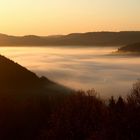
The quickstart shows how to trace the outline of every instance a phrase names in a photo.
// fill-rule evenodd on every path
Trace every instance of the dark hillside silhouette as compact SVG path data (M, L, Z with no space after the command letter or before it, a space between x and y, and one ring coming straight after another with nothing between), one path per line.
M11 60L10 60L5 57L0 55L0 139L2 140L6 140L10 139L15 140L30 140L35 138L38 134L40 130L46 123L42 121L48 117L50 111L55 105L50 106L49 104L49 100L55 95L56 99L57 97L59 103L59 97L56 96L61 96L65 93L66 94L70 92L70 89L68 89L51 81L44 77L39 78L37 75L16 63Z
M66 35L48 36L45 37L41 36L30 35L24 36L10 36L2 34L0 34L0 46L45 46L49 45L56 46L75 46L73 45L82 46L95 46L93 45L100 46L105 46L118 45L122 45L131 44L136 42L140 42L140 31L127 31L123 32L96 32L78 33L74 33Z
M45 77L39 77L34 73L28 70L20 65L16 63L11 60L10 60L5 57L0 55L0 91L7 92L5 91L11 92L15 90L15 91L19 90L19 91L23 90L27 91L27 89L32 91L32 90L34 91L38 90L46 92L46 90L51 89L51 87L55 87L56 85L56 90L58 87L58 92L62 87L62 89L65 87L56 84ZM53 88L52 89L53 91Z
M140 128L140 81L136 82L127 97L123 98L122 97L116 98L112 97L109 99L104 100L99 97L95 90L83 91L71 91L51 81L44 77L40 78L25 68L4 57L5 56L0 56L0 123L0 140L140 140L140 134L139 132Z

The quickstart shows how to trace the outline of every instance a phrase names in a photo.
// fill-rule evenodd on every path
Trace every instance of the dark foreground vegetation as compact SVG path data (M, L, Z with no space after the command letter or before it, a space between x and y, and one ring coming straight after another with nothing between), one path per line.
M97 96L93 90L85 92L81 91L67 95L53 96L47 96L38 98L34 97L26 99L16 99L16 97L3 99L0 99L0 139L3 140L66 140L139 140L140 136L139 129L140 131L140 84L139 82L135 84L131 94L124 99L121 97L115 99L112 97L106 101L103 100Z
M111 97L110 99L102 100L94 90L90 90L86 92L82 91L71 91L71 93L66 92L67 90L62 90L62 87L60 88L54 83L44 78L41 78L41 83L39 78L31 72L17 64L1 56L0 63L1 69L3 69L3 75L1 72L0 78L4 75L5 72L10 75L5 78L10 81L8 85L4 84L2 80L0 82L1 86L0 87L0 105L0 140L139 140L140 138L140 81L136 82L133 87L128 96L124 98L120 97L116 98ZM17 72L24 74L23 77L19 75L14 79L15 67ZM56 89L48 88L55 84ZM42 85L46 84L46 87L40 86L40 82ZM7 63L9 65L3 65ZM21 79L23 81L20 83ZM17 83L17 87L15 86ZM35 85L38 84L39 86Z

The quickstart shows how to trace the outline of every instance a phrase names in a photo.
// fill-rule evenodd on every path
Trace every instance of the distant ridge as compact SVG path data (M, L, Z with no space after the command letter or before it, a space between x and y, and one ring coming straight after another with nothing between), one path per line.
M11 36L3 34L0 34L0 46L50 46L48 45L53 46L75 46L73 45L80 46L102 46L123 45L130 44L138 42L140 42L140 31L122 31L120 32L96 32L78 33L74 33L66 35L47 36L37 36L33 35L19 36Z

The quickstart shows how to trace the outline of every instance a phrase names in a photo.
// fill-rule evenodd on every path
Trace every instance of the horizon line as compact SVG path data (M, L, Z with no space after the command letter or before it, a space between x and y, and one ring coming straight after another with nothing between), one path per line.
M0 31L0 35L14 36L17 37L31 36L38 36L43 37L56 36L64 36L74 34L80 34L93 33L115 33L128 32L140 32L140 30L129 30L131 31L125 30L121 30L119 31L94 31L80 32L73 32L65 34L57 34L43 35L31 34L17 35L2 33Z

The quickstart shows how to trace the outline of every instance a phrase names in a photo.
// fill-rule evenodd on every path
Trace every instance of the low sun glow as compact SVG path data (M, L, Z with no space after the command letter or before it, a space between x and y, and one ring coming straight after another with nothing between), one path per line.
M4 0L0 0L0 15L1 19L0 26L0 32L8 34L17 35L34 34L41 35L62 34L66 34L74 32L101 31L110 31L131 30L140 30L140 15L137 13L140 13L139 4L140 6L140 0L104 0L106 1L100 0L43 0Z

